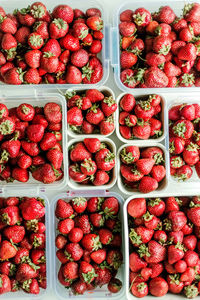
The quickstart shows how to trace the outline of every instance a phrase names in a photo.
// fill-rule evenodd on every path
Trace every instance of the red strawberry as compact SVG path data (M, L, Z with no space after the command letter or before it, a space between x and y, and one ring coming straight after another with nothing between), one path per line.
M6 227L3 232L5 237L9 240L12 240L13 243L18 243L22 241L25 235L25 230L23 226L13 225L15 226Z
M133 199L128 203L127 210L130 216L135 217L133 218L138 218L142 216L146 213L146 202L145 198L135 198L137 199Z
M0 216L1 220L4 224L11 225L11 226L16 224L20 221L19 208L16 206L7 206L9 207L2 208L0 211Z
M176 173L175 174L175 178L176 176L179 180L183 180L183 181L188 179L192 176L193 172L190 166L186 165L181 166L183 167L178 168Z
M68 110L67 115L67 120L68 124L78 126L82 125L83 121L82 110L77 107L72 107L72 108Z
M118 279L116 278L112 278L108 285L108 290L112 293L117 293L121 290L122 286L122 282Z
M178 58L181 60L186 60L191 61L196 59L196 48L193 44L189 43L188 44L180 48L180 50L178 52Z
M6 274L1 274L0 276L1 280L0 293L1 294L7 293L11 291L11 282L9 278Z
M143 268L147 267L147 262L146 262L142 259L140 257L136 252L132 252L129 257L129 266L132 272L137 272L141 270Z
M198 16L200 9L200 5L197 3L193 3L195 4L186 4L184 7L183 14L186 21L193 22L198 22Z
M74 228L74 221L72 219L68 218L69 219L60 220L58 224L58 229L61 234L68 234L71 230L72 229Z
M184 253L183 248L181 245L177 244L177 245L173 246L175 245L170 245L168 248L168 262L171 264L173 264L180 260L184 257Z
M87 206L87 199L83 197L75 197L77 198L73 198L72 201L72 206L75 211L79 214L84 212Z
M16 276L16 280L22 282L25 280L32 279L32 278L36 278L37 276L37 271L30 266L30 265L26 263L21 263L23 264L20 264L17 270Z
M147 71L144 76L145 81L145 85L149 88L157 88L166 87L168 84L168 79L164 72L158 68L156 67L150 67Z
M86 84L94 84L98 82L102 79L103 75L103 68L101 63L99 59L95 57L91 57L93 58L90 58L88 64L82 68L83 76L83 83Z
M131 94L127 94L123 96L120 101L120 106L123 110L128 112L132 111L133 107L134 109L135 103L135 99L133 95Z
M137 121L137 125L133 127L133 134L136 138L143 139L145 140L149 138L151 133L151 128L149 124L142 119Z
M194 130L194 127L192 123L190 122L192 121L186 120L179 120L177 121L176 121L172 128L173 134L179 137L182 137L184 139L189 139L191 137Z
M166 171L165 167L161 165L156 165L158 166L153 166L152 170L151 171L151 176L158 182L162 181L165 177L166 175Z
M158 187L158 182L156 181L157 180L151 177L145 176L141 179L139 186L139 191L143 193L148 193L153 191L157 189Z
M157 297L161 297L165 295L168 291L168 285L166 281L161 277L156 277L158 278L154 278L150 281L149 286L149 290L152 295Z
M71 205L63 200L64 199L59 199L57 202L56 207L55 214L57 218L69 218L73 213L73 209Z
M147 283L143 282L139 283L133 283L131 286L131 293L135 296L140 298L144 297L148 295L148 287Z
M14 257L16 255L17 251L15 246L10 242L6 240L4 240L0 245L0 257L1 261L7 260Z
M140 156L140 152L139 147L135 146L128 146L124 148L123 148L120 154L120 157L123 163L127 164L131 164L135 162L139 159Z
M86 148L83 143L79 142L80 143L75 144L74 148L71 150L70 155L70 159L75 162L85 160L83 159L87 159L91 158L91 154Z
M139 247L140 244L144 243L148 243L151 239L154 233L152 229L149 229L145 227L141 226L138 227L134 229L132 227L129 234L129 237L132 243L135 247Z
M35 198L25 198L23 202L20 205L21 212L24 219L26 220L39 219L43 217L45 213L45 208L39 198L38 200Z
M8 70L5 75L4 78L5 83L10 84L19 85L23 83L23 74L22 69L18 68L11 68L13 69Z
M87 175L82 173L78 164L71 164L69 167L69 177L73 179L76 182L84 182L82 181L86 180Z
M199 160L199 154L197 148L198 146L192 143L191 143L184 149L183 154L183 158L186 164L187 164L191 166L191 165L195 165Z
M142 159L140 159L136 161L136 166L138 171L143 174L146 175L148 175L151 171L155 163L154 159L144 158Z
M69 27L68 23L64 20L60 18L56 18L50 23L49 27L50 37L53 39L58 39L63 37L67 34Z
M95 159L98 169L105 171L110 171L115 165L115 155L110 150L106 149L102 149L98 151L95 156Z

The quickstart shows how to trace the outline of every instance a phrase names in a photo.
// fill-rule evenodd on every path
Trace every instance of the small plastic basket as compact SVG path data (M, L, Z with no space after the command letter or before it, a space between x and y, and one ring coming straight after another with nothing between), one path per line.
M119 118L120 110L120 101L124 95L128 94L126 93L121 93L117 98L117 102L118 106L117 111L116 132L117 136L123 143L127 143L141 145L145 143L145 144L158 143L162 142L165 139L167 131L166 120L167 119L166 102L164 95L159 94L161 97L161 118L163 129L162 127L163 132L162 136L161 136L157 138L150 138L146 140L134 139L126 139L121 135L120 130ZM138 95L135 97L136 101L139 99L143 100L142 99L147 95L143 95L141 92L141 95ZM131 93L134 97L135 96L133 92Z
M117 162L116 151L116 147L114 143L111 139L100 137L102 138L99 138L100 141L108 145L112 153L113 152L115 155L115 165L113 169L111 170L112 174L112 179L106 184L101 186L97 186L89 184L80 184L72 180L69 176L69 167L68 170L68 186L73 189L75 190L79 189L84 190L88 190L88 189L92 190L109 189L113 187L116 182L117 178ZM81 138L77 138L69 141L68 146L68 150L73 145L79 142L83 142L83 139ZM85 138L91 138L91 136L85 136ZM70 163L69 161L69 165L70 167ZM69 154L69 150L68 151Z
M123 222L123 198L119 194L100 190L92 191L86 190L88 191L71 191L67 193L58 194L53 200L51 204L51 221L52 219L51 228L52 233L51 238L52 252L53 270L53 288L58 298L65 300L66 298L77 299L106 299L110 298L116 300L123 299L125 296L125 268L126 260L124 259L125 251L124 229ZM123 285L121 290L119 293L115 294L110 293L107 288L106 285L101 288L96 288L95 290L86 292L84 295L80 295L76 296L68 289L68 290L63 287L58 280L58 272L60 265L60 263L56 257L56 251L55 242L57 225L58 221L55 215L55 210L58 199L62 199L68 202L75 197L84 197L88 198L93 197L115 197L118 199L120 206L120 210L119 214L122 226L122 250L124 262L119 270L118 269L117 277L122 281Z

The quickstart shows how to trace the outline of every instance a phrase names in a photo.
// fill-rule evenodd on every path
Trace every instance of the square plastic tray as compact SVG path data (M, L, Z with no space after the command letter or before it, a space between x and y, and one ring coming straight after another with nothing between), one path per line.
M39 197L45 200L45 220L46 232L45 230L46 238L46 246L45 250L46 260L46 272L47 288L45 289L40 288L40 293L37 295L29 294L21 290L17 292L13 293L11 292L1 295L1 300L8 299L44 299L50 289L51 285L51 266L50 262L51 262L50 256L51 258L50 247L50 216L50 210L48 198L42 193L30 189L25 191L18 189L9 189L0 194L2 198L3 197Z
M166 136L167 130L166 121L167 117L166 102L164 95L159 94L161 97L161 118L163 129L162 127L163 132L162 136L159 137L154 139L152 138L147 139L149 140L132 139L125 139L121 134L119 129L120 125L119 123L120 105L120 101L124 95L128 94L126 93L121 93L117 98L117 103L118 107L117 109L116 132L117 136L123 143L138 144L144 144L159 143L163 141ZM136 101L139 99L143 100L143 99L145 95L142 94L138 95L135 97ZM134 97L135 95L134 96L135 89L133 93L133 90L131 93Z
M94 7L99 8L102 14L102 18L104 22L104 26L103 31L104 37L102 41L102 50L99 56L103 66L103 78L96 84L91 85L89 84L81 84L78 86L86 88L97 86L102 86L106 81L108 77L109 73L109 61L110 57L109 30L108 20L106 11L101 2L97 0L88 0L87 3L85 1L73 0L67 0L66 4L72 7L73 9L78 8L85 11L89 8ZM6 0L1 0L0 4L4 8L6 12L11 13L16 8L20 9L32 4L35 0L26 0L28 1L20 0L19 1L13 0L8 1ZM72 86L76 86L78 85L64 84L50 84L28 85L23 84L19 87L23 89L40 88L46 89L53 88L68 88ZM48 10L52 10L56 6L60 4L65 4L66 1L59 0L55 1L51 0L44 0L43 2L47 7ZM5 84L1 84L1 89L7 89L8 85ZM9 85L11 89L15 89L17 87L14 85Z
M108 138L101 137L98 139L102 142L106 143L114 154L115 154L115 165L113 169L112 170L112 180L106 184L101 186L97 186L86 184L81 184L77 183L70 178L69 175L69 169L68 172L68 186L76 190L78 189L83 190L99 190L103 189L103 190L112 188L116 182L117 178L117 160L118 160L116 156L116 148L115 144L112 140ZM80 137L79 138L73 139L69 141L68 146L68 150L74 144L78 142L82 142L83 140L84 139ZM87 135L83 138L90 138L92 137Z
M32 178L30 173L30 178L28 182L24 183L16 181L11 183L7 183L3 181L0 182L0 189L9 188L15 188L20 187L21 189L26 188L33 188L37 189L44 191L51 189L59 189L63 188L66 184L67 180L67 153L66 149L67 145L66 119L66 103L64 97L59 94L53 93L36 93L38 92L33 93L29 90L27 94L24 94L20 96L16 95L17 93L14 92L9 95L11 96L0 95L0 101L5 104L9 108L15 107L23 103L28 103L34 106L40 106L44 107L45 104L49 102L54 102L60 105L62 109L62 137L63 159L63 166L64 176L62 180L55 182L51 184L44 184Z
M166 188L167 190L169 175L169 163L168 152L167 152L165 147L161 144L157 144L153 143L146 145L145 141L142 145L133 144L140 148L144 148L151 147L155 146L161 148L164 154L165 161L166 175L163 181L159 186L158 189L150 193L144 195L150 195L150 197L154 197L154 193L155 194L159 192L163 192ZM122 176L120 172L121 161L120 160L120 154L121 150L127 146L133 145L131 144L124 144L119 148L117 153L118 167L118 182L117 180L118 187L124 194L131 195L135 195L139 197L142 194L138 191L124 186L124 185L122 181Z
M112 298L113 300L124 299L125 295L125 266L126 262L125 257L125 243L124 236L123 213L123 198L119 194L111 192L102 191L94 191L93 192L87 191L72 191L68 193L63 193L56 196L53 200L51 204L51 235L52 255L53 267L52 272L53 276L53 288L56 293L57 297L64 300L67 298L76 299L105 299ZM77 197L84 197L88 198L93 197L110 197L112 196L118 199L120 206L120 210L119 214L122 226L122 246L123 260L124 262L121 267L118 271L117 276L123 283L123 286L120 292L116 294L112 294L107 290L106 286L101 287L103 288L98 288L92 291L86 292L84 295L78 296L73 295L71 291L64 288L59 282L57 276L60 265L59 261L56 257L56 252L55 241L57 225L58 222L55 216L55 210L58 199L63 199L69 202L72 198Z
M160 88L162 89L156 88L138 88L132 89L127 87L121 82L120 77L120 50L119 46L120 40L119 30L118 28L120 21L120 13L127 9L135 10L140 7L144 7L151 12L158 11L161 6L169 5L179 17L185 4L189 3L200 2L199 0L195 1L191 0L190 1L176 0L160 1L158 0L141 2L140 0L136 0L134 1L122 1L120 6L116 8L115 12L113 14L113 19L111 31L111 42L110 46L111 50L111 64L113 68L114 72L115 81L117 85L122 91L126 91L130 92L134 90L134 94L143 94L160 93L160 91L170 93L175 93L179 92L183 90L192 92L200 89L197 87L189 87L181 88L183 87L175 88Z
M108 97L112 96L113 99L115 99L115 95L114 93L109 87L105 86L101 86L101 87L97 89L104 94L105 94L106 97ZM71 130L69 125L67 125L67 132L70 137L75 138L89 136L85 134L80 134L76 133ZM77 92L78 94L81 93L85 93L87 89L83 88L80 88L80 90L77 86L76 88L68 89L68 91L73 90ZM114 133L115 129L114 128L113 132L112 132L107 135L96 134L96 133L90 135L92 138L95 134L95 137L107 137ZM114 114L114 125L116 129L116 111Z

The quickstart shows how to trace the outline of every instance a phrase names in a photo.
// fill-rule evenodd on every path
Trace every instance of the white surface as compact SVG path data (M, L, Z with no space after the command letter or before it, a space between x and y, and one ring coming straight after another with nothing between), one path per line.
M109 16L109 20L110 24L112 23L113 19L113 15L114 11L119 5L122 1L120 0L101 0L101 3L104 8ZM116 86L114 79L112 68L110 66L110 73L109 78L105 85L106 86L110 88L114 91L116 98L117 98L122 91ZM178 195L179 191L183 193L183 186L179 184L174 183L170 181L167 190L161 194L160 192L159 195L165 196L173 191L173 193L177 193ZM55 190L50 192L46 192L46 196L48 197L50 204L53 199L54 198L59 194L64 193L70 190L69 186L62 190ZM53 300L58 299L58 298L53 290L51 282L51 287L46 295L41 297L42 300ZM116 145L117 149L122 145L124 144L116 138L116 134L114 132L109 138L113 139ZM119 193L125 199L129 198L128 197L128 196L119 191L119 190L116 183L115 185L110 191ZM87 1L81 0L79 0L81 4L82 7L84 2L85 7L88 7L87 2L90 3L86 0ZM198 188L197 184L192 184L192 189L194 190L194 188L198 189ZM17 90L16 89L16 94L21 94L19 86ZM175 98L177 97L172 93L171 93L170 97ZM44 91L55 92L55 90L47 90L47 89ZM1 296L0 299L5 300L5 296ZM188 185L187 188L189 191L191 187L191 185ZM7 91L3 90L2 92L0 88L0 92L6 93ZM17 5L17 1L14 0L12 3L16 3ZM66 300L68 297L68 293L66 293ZM25 90L23 90L23 94L26 94ZM68 3L67 1L63 1L63 3ZM13 295L13 300L15 297L13 293ZM143 90L143 92L142 93L143 95L145 91ZM53 272L52 268L51 267L51 272ZM103 298L101 299L106 299L107 297ZM159 0L158 2L158 7L159 5ZM143 4L141 1L141 5ZM132 7L133 9L133 5L132 3ZM153 89L151 92L153 93ZM134 91L132 91L133 93L134 95ZM50 248L52 249L52 245ZM34 295L32 298L34 299ZM133 196L137 197L136 195ZM125 297L124 299L121 300L125 300ZM187 192L184 193L187 194ZM162 94L162 89L161 92Z

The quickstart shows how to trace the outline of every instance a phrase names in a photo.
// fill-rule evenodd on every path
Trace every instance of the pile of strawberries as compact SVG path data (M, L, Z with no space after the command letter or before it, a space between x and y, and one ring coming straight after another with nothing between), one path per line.
M103 35L101 31L103 27L103 21L101 18L101 11L97 8L88 8L85 13L79 9L73 9L69 6L64 4L56 6L50 13L42 2L34 2L32 5L21 9L17 9L11 14L7 14L1 6L0 9L0 80L8 84L13 84L17 85L24 84L56 83L61 84L94 84L100 81L103 76L103 69L102 64L97 55L101 52Z
M143 139L145 140L150 138L155 139L163 135L163 126L161 118L161 109L162 111L161 102L161 97L158 95L150 95L147 97L137 98L136 100L132 94L126 94L120 99L119 110L119 125L120 123L119 129L121 134L123 138L128 139Z
M113 169L115 166L115 153L112 152L113 149L109 149L109 145L101 141L97 138L85 138L82 143L81 141L73 144L70 148L69 153L69 177L77 183L82 184L86 184L98 186L108 184L113 178Z
M176 15L171 7L167 6L160 7L159 11L151 13L142 6L134 11L130 9L123 11L120 15L119 31L121 36L120 45L121 52L120 59L121 72L120 77L122 83L129 88L148 88L183 87L200 86L200 78L199 74L200 68L199 52L200 38L200 3L189 3L184 6L182 15L180 17Z
M8 198L0 198L0 227L1 231L0 236L0 294L22 290L27 293L35 294L39 294L41 288L46 289L46 268L45 245L46 238L45 235L45 202L42 198L14 197L10 197Z
M49 102L44 107L34 107L28 103L23 103L16 107L8 109L6 105L0 102L0 180L9 182L13 182L15 180L22 182L28 182L30 173L31 173L33 178L46 184L51 183L57 180L61 180L63 176L62 165L63 158L62 147L60 143L62 139L62 135L61 131L62 127L62 115L61 108L57 103Z
M108 290L113 293L118 293L122 286L122 283L119 279L115 278L123 260L121 249L122 240L121 235L121 223L118 215L120 207L118 201L115 197L100 198L94 197L88 199L81 197L77 197L72 199L69 203L62 199L58 199L56 207L55 214L59 221L57 227L59 233L56 238L55 244L58 249L56 254L61 264L58 274L58 278L61 284L71 289L74 294L84 294L84 292L94 290L97 286L101 287L106 284L108 285Z
M137 146L130 145L123 148L120 153L120 164L121 162L120 168L121 178L124 186L131 190L137 190L142 193L148 193L153 191L157 189L162 182L166 175L165 163L164 154L161 148L157 147L140 148Z
M187 104L183 103L178 105L173 106L169 111L169 143L170 161L170 165L171 175L175 177L179 180L186 180L190 178L193 174L192 166L194 166L198 177L200 177L200 163L199 159L200 135L200 105L196 103L192 104Z
M198 195L191 197L175 197L146 199L144 198L132 199L128 204L127 209L129 216L129 222L130 254L129 258L130 274L130 289L133 295L137 297L143 297L150 294L155 297L163 297L168 291L174 294L179 294L183 293L187 298L195 298L200 292L200 259L199 255L200 249L200 199Z
M112 133L115 129L114 120L114 113L117 108L117 104L115 100L110 94L107 96L107 92L101 92L96 89L89 89L84 92L68 91L65 96L66 96L68 109L67 116L67 121L71 130L78 134L92 134L99 133L103 135L107 135Z

